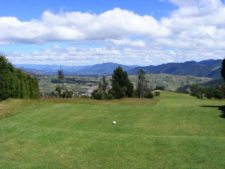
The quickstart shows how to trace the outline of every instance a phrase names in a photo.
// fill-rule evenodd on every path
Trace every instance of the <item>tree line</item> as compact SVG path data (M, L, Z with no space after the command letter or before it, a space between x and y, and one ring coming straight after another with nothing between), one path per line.
M22 71L20 69L14 68L12 64L2 55L0 55L0 100L4 100L8 98L38 98L39 96L39 89L38 80L34 77L33 77Z
M223 84L221 85L219 85L207 87L203 87L200 85L191 85L190 88L190 93L191 95L196 97L200 99L206 98L211 99L224 99L225 97L225 85ZM224 80L225 80L225 58L222 63L221 70L221 75Z
M197 97L199 99L207 98L208 99L224 99L225 97L225 85L212 86L208 87L203 87L199 85L191 85L190 88L190 95L193 96Z
M118 99L126 97L130 97L147 98L153 98L154 94L159 97L160 93L158 92L153 93L152 89L148 87L147 80L146 82L145 76L145 72L142 70L139 71L138 80L136 89L134 89L134 87L131 81L129 80L127 72L125 71L120 67L117 67L112 74L111 85L110 87L108 83L106 80L105 76L103 76L102 81L98 83L98 88L93 91L92 93L92 97L99 100L106 99Z

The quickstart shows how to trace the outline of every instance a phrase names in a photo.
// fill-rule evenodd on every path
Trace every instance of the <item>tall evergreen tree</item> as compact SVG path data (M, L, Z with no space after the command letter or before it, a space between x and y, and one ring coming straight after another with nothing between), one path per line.
M3 100L11 97L12 98L35 98L39 97L39 89L38 82L36 78L29 75L25 73L18 69L14 68L12 64L8 62L8 61L4 56L0 55L0 100Z
M58 69L58 79L60 80L64 80L64 72L61 66L59 71Z
M225 80L225 58L222 63L222 65L221 74L224 80Z
M107 77L103 76L102 81L102 88L104 92L106 92L108 84L106 80L106 78Z
M128 75L126 71L122 71L124 70L120 67L119 67L115 69L112 76L112 88L113 94L115 98L120 98L127 97L125 96L131 97L133 92L133 85L130 81L128 77Z
M147 87L145 75L145 73L143 69L142 68L139 72L138 76L137 89L136 88L137 95L138 97L143 98L145 93L145 91Z

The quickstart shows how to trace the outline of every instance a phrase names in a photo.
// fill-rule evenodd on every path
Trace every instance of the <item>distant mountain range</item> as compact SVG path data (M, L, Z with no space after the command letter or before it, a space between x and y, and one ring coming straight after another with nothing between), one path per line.
M63 70L66 75L111 75L114 69L120 66L125 70L129 73L128 74L135 75L140 71L138 70L142 69L148 74L166 74L181 75L185 75L203 77L208 77L216 79L220 78L220 70L222 62L222 60L205 60L200 62L190 61L182 63L169 63L156 66L134 66L136 65L131 66L114 63L105 63L93 65L83 66L62 66ZM36 74L47 75L56 75L60 67L59 65L41 65L23 64L19 64L15 66L27 72Z
M46 75L56 75L58 70L62 67L63 71L64 71L65 75L111 75L113 72L113 70L120 66L121 67L126 71L128 71L137 67L139 66L130 66L114 63L108 62L110 63L105 63L93 65L83 66L69 66L51 65L44 65L26 64L16 64L15 66L25 71L26 72L35 74Z
M220 70L222 62L222 60L207 60L198 62L192 61L190 61L182 63L169 63L156 66L137 67L133 69L128 71L129 74L137 74L140 69L142 69L147 73L159 74L160 73L170 74L177 75L187 75L203 77L218 78L220 78Z

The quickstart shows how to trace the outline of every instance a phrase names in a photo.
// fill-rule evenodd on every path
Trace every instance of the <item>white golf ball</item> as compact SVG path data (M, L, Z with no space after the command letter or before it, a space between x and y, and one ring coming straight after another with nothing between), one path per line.
M113 121L112 124L114 125L118 122L115 121Z

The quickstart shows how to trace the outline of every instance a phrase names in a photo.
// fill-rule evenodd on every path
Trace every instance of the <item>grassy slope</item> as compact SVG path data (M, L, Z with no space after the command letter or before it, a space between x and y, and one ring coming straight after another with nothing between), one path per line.
M61 101L57 100L24 101L12 100L7 101L0 104L1 111L7 112L10 105L17 113L7 117L0 119L0 169L31 169L63 169L67 168L80 169L104 169L108 168L117 169L157 169L161 168L176 169L189 168L220 169L225 168L225 119L220 117L221 113L216 107L201 107L204 106L215 106L224 105L225 101L207 100L198 100L187 95L171 93L163 93L160 100L149 100L127 99L120 101L95 101L86 99ZM114 126L110 123L114 120L118 120L118 125Z

